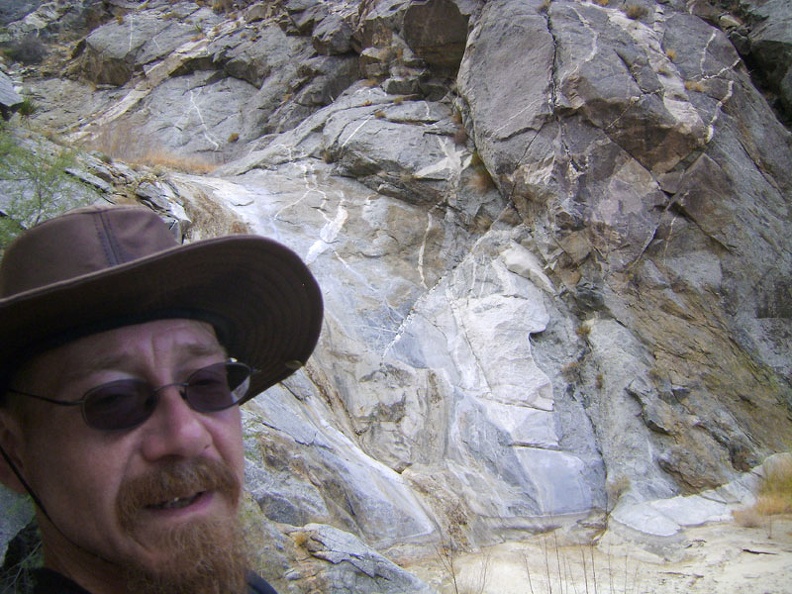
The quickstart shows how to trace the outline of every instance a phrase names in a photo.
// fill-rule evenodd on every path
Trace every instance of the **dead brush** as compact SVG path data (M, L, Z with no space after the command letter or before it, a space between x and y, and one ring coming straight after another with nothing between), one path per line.
M756 501L752 507L740 510L735 510L732 515L736 524L742 527L749 528L765 527L768 533L768 538L772 538L773 522L773 517L792 513L792 454L788 453L771 459L765 462L763 475L758 486Z
M768 461L765 465L765 473L759 487L758 497L755 506L759 513L766 516L792 513L792 455Z
M97 151L112 161L116 160L124 162L133 166L137 165L159 169L179 171L183 173L202 174L210 174L219 164L211 161L204 156L195 154L183 155L156 146L156 142L148 142L137 137L133 122L125 121L111 124L102 128L88 140L84 142L82 148L92 151ZM232 134L228 140L229 144L238 140L238 134ZM133 143L132 139L138 140Z
M605 554L599 552L594 544L561 545L555 532L551 539L549 535L542 538L543 561L538 569L531 570L531 564L526 556L524 558L529 594L552 593L618 594L644 591L641 582L641 565L628 557L616 558L609 552Z
M635 20L639 20L647 15L649 11L645 6L638 4L627 4L624 8L624 12L626 16L630 19Z
M201 174L210 174L216 167L216 165L199 156L184 156L175 154L160 150L155 150L146 153L136 162L156 169L173 170L184 173Z
M466 185L473 191L480 194L484 194L496 187L495 183L491 176L486 168L482 166L474 169L467 181Z

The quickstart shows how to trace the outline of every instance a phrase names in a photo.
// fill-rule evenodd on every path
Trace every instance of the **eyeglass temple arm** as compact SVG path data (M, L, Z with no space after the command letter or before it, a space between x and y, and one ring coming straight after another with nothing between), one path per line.
M68 406L81 405L83 400L71 401L63 401L51 398L30 393L22 391L12 388L8 388L7 391L20 395L59 405Z

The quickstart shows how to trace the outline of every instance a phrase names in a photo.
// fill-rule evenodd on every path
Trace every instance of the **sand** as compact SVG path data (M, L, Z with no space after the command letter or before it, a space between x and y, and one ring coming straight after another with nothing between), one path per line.
M455 557L453 573L441 560L410 569L443 594L586 594L590 593L605 594L651 593L656 594L783 594L792 593L792 516L778 516L764 519L761 527L743 527L729 521L685 529L685 542L673 555L674 561L663 559L634 544L624 542L600 547L560 546L552 536L521 543L508 543L486 548L474 554L465 554Z

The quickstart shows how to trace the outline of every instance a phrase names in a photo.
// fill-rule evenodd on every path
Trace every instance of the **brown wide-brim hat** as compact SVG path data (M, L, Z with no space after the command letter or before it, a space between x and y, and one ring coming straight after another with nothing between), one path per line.
M8 247L0 264L0 389L4 389L19 365L40 352L97 332L158 319L185 318L211 322L228 354L256 369L248 397L252 397L289 376L306 362L317 344L322 322L323 306L320 289L304 262L286 246L257 235L232 235L180 245L166 225L152 210L141 206L91 207L72 211L27 230Z

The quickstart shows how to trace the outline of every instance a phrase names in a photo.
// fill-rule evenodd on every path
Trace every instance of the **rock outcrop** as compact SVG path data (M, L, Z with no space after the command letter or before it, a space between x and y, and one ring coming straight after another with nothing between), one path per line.
M0 116L5 120L9 120L12 114L24 100L15 89L13 82L4 72L0 71Z
M284 591L418 592L427 589L380 556L401 562L434 555L438 547L466 549L559 527L578 540L602 535L678 545L684 523L661 502L705 492L718 494L718 513L708 511L712 498L684 498L686 517L713 518L748 495L748 489L725 489L773 453L788 449L792 425L792 244L789 240L792 138L786 125L790 107L788 11L772 0L733 15L715 5L677 1L471 0L328 2L293 0L280 4L252 3L225 15L194 2L148 2L85 34L68 63L69 79L26 79L43 106L35 121L120 160L160 162L145 184L125 178L125 194L169 211L190 239L245 227L288 244L304 257L324 288L327 318L319 348L305 370L252 403L246 411L249 491L257 520L266 525L265 572ZM214 168L210 174L167 171L167 155Z

